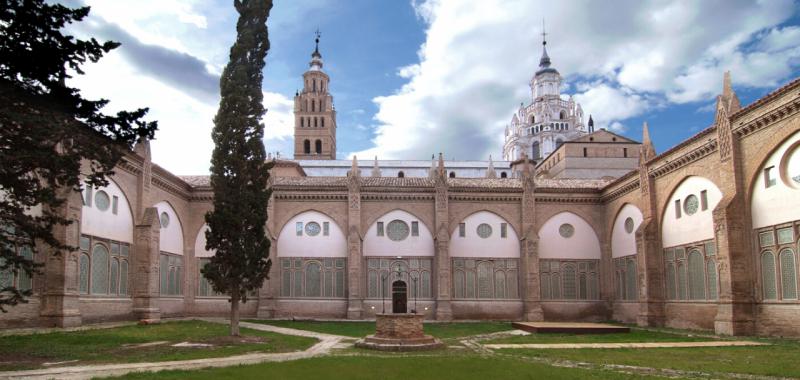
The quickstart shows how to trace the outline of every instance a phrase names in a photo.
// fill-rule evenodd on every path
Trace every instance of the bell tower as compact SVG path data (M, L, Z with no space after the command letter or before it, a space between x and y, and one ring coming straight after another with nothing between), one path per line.
M323 70L323 61L319 49L320 34L317 30L315 41L316 45L308 69L303 75L303 91L295 93L294 104L295 125L294 134L294 159L315 159L332 160L336 159L336 113L333 104L333 99L329 92L329 77Z

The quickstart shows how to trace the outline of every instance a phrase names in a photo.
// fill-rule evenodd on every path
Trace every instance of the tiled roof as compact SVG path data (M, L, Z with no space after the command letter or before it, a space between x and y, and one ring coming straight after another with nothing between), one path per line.
M193 187L210 186L210 176L206 175L196 175L192 176L177 176L182 180L188 184Z
M506 179L470 178L447 178L448 186L455 188L518 189L522 187L521 179L512 178ZM392 177L361 177L361 187L396 187L400 188L417 187L431 187L435 185L432 179L425 177L408 177L404 178ZM273 177L273 184L277 186L297 186L313 188L320 187L347 187L347 177ZM577 189L601 189L612 181L609 180L591 179L547 179L537 178L536 183L538 188ZM182 180L194 187L210 186L209 176L179 176Z

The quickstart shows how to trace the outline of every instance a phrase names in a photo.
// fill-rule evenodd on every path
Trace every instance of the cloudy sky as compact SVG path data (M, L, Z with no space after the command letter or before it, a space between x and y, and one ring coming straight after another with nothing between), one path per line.
M792 1L581 1L447 0L443 1L303 0L276 0L268 22L271 43L263 84L267 151L292 158L292 99L313 51L313 33L318 27L322 33L321 49L337 112L339 158L424 159L440 151L449 159L480 159L501 157L503 129L520 103L530 101L528 83L541 55L541 23L546 19L549 54L555 67L566 77L562 93L573 95L598 124L639 141L642 121L648 121L659 153L712 124L714 97L720 91L723 71L732 71L734 87L745 105L800 75L800 4ZM110 98L109 111L150 106L149 118L159 121L160 128L152 145L154 161L177 174L207 174L213 145L209 135L219 99L218 80L235 37L236 13L229 0L82 0L93 8L89 18L68 30L73 35L118 41L123 45L95 64L86 65L86 75L74 78L71 84L82 89L87 98Z

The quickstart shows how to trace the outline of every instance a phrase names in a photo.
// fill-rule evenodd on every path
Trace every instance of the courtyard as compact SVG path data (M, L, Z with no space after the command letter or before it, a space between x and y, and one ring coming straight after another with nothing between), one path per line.
M425 332L444 341L444 348L427 352L390 353L354 348L355 340L375 331L372 321L248 320L242 322L242 336L235 338L228 336L224 319L180 319L149 325L122 323L92 325L70 330L7 330L0 338L0 379L47 378L89 379L94 378L151 379L213 379L285 378L372 379L380 367L380 377L386 379L416 378L421 379L483 379L487 378L524 379L546 377L556 379L581 378L596 379L645 378L736 378L763 379L800 377L800 342L790 339L746 337L723 337L697 331L632 327L630 333L592 334L533 334L514 329L509 322L481 322L425 323Z

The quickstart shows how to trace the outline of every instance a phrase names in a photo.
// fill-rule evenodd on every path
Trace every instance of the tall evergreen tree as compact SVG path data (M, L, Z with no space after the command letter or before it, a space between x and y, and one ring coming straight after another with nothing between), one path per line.
M146 108L109 115L100 112L108 100L84 100L79 90L66 86L65 81L71 75L82 75L81 66L87 61L96 62L106 53L120 45L114 42L100 43L94 39L80 40L61 33L65 25L80 21L88 15L89 7L73 9L41 0L0 0L0 311L24 301L31 291L15 287L14 278L39 272L41 267L31 259L40 250L57 254L74 249L53 237L53 227L72 223L58 211L71 191L80 191L84 179L91 186L107 185L106 178L123 156L139 138L151 139L157 126L141 120L147 112Z
M270 244L264 229L267 219L267 205L270 194L267 184L270 166L267 162L263 141L264 127L260 120L265 112L262 102L262 84L265 59L269 47L268 32L266 23L272 4L272 0L234 0L234 5L240 16L237 23L237 39L231 49L229 62L223 72L220 80L221 100L212 135L215 145L212 156L211 185L214 192L214 210L206 214L206 221L208 225L206 249L215 250L215 254L202 270L203 275L210 281L214 290L229 295L231 304L231 335L239 336L239 302L245 303L249 294L261 287L269 272L271 261L268 257Z

